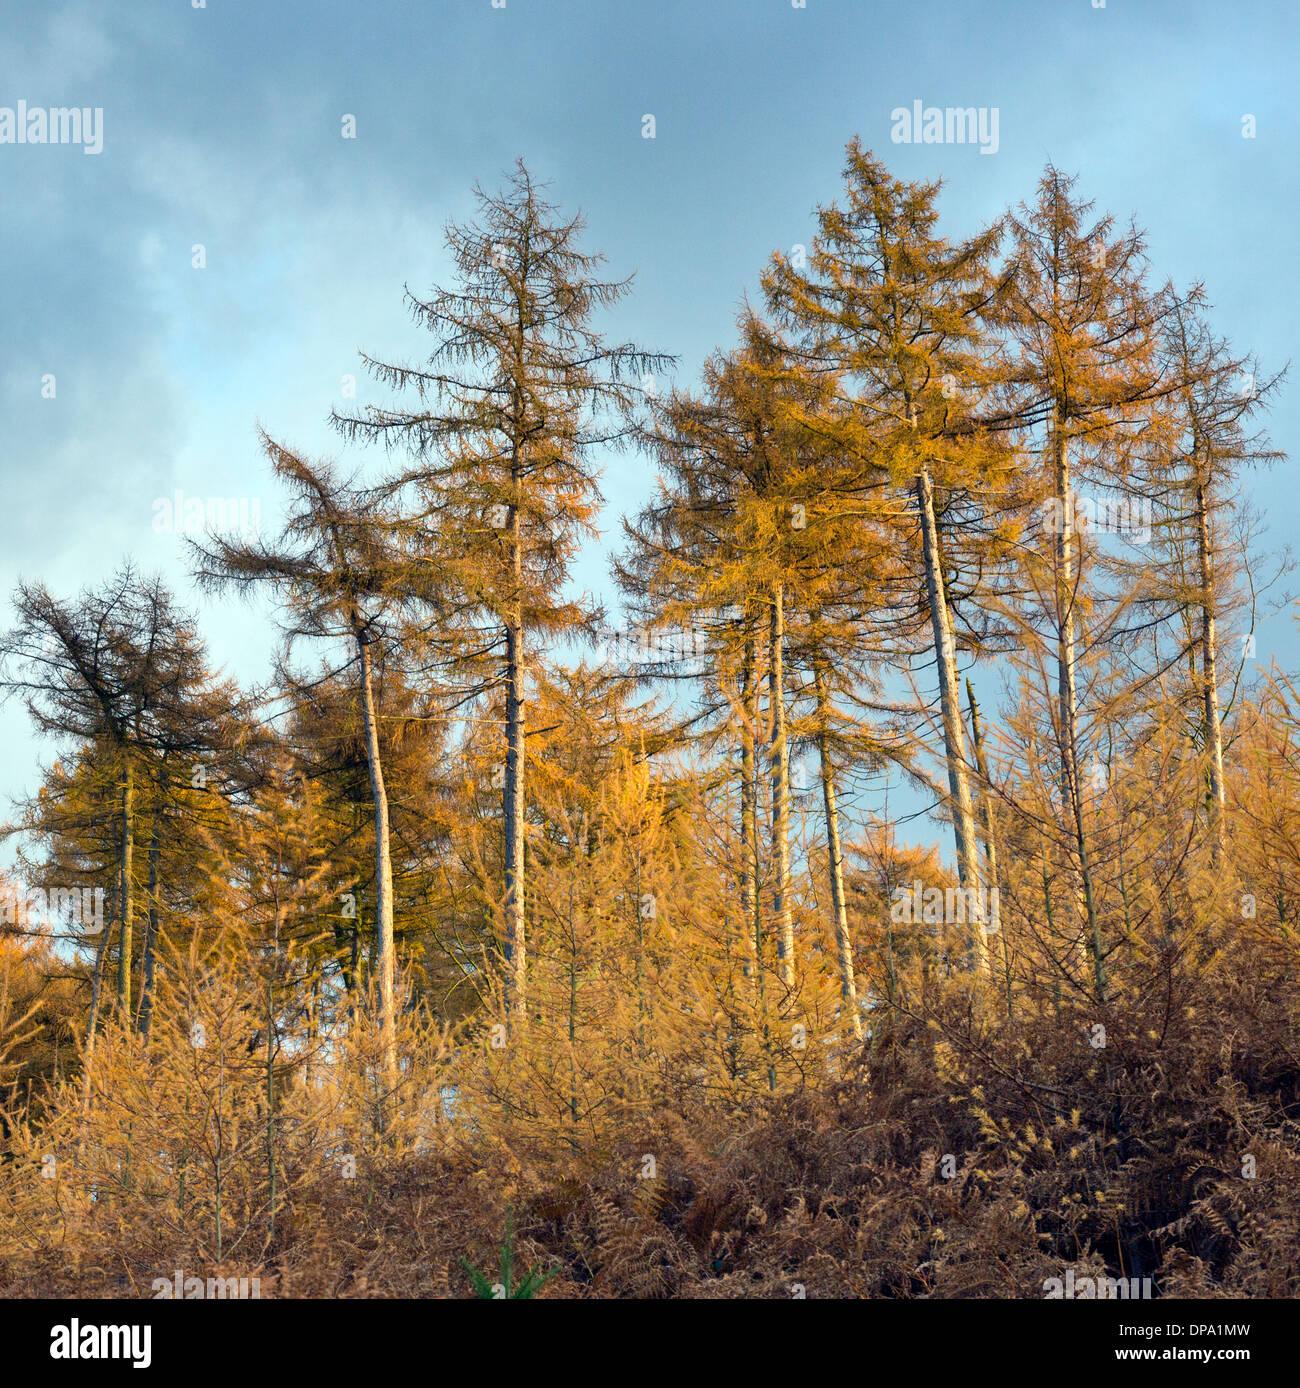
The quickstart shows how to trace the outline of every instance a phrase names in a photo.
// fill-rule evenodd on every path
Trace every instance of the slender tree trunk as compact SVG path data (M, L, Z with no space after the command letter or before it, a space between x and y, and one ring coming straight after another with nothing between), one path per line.
M506 686L506 762L504 782L504 827L505 841L506 929L505 952L509 1006L521 1020L526 1014L526 961L524 856L525 850L525 716L521 685L524 659L522 623L516 610L509 619L506 631L507 657ZM516 574L520 570L516 552Z
M1211 814L1213 838L1213 861L1216 866L1221 862L1225 851L1225 791L1223 761L1222 730L1218 700L1217 651L1213 556L1210 533L1206 488L1203 478L1198 477L1196 489L1196 511L1201 608L1201 674L1205 737L1209 760Z
M862 1040L863 1030L857 996L852 946L848 928L843 859L836 791L830 755L829 704L821 662L814 658L813 671L818 723L818 746L827 834L830 882L843 1010L848 1017L855 1040Z
M124 1025L129 1023L131 1008L131 984L133 941L132 931L133 899L134 801L133 764L129 748L124 748L124 779L122 800L123 818L123 844L121 864L121 924L117 992L117 1002L119 1013Z
M150 1032L154 992L156 945L159 915L158 906L159 871L161 851L161 837L160 810L156 810L153 818L148 855L148 909L142 961L142 978L138 1026L141 1036L147 1041Z
M789 767L784 698L784 587L779 581L773 585L770 610L769 653L769 696L771 723L769 768L772 800L771 808L774 870L774 912L778 933L779 972L782 983L788 991L794 988L794 950L792 905L790 893L789 796Z
M320 978L318 974L312 980L310 988L306 1029L308 1044L304 1059L304 1075L306 1086L309 1092L314 1092L315 1088L317 1051L320 1035Z
M1090 935L1095 989L1098 1002L1104 1003L1106 992L1105 964L1082 801L1077 710L1077 584L1079 580L1075 559L1074 522L1070 459L1064 419L1057 417L1053 431L1054 490L1060 522L1056 536L1056 615L1058 638L1058 695L1062 742L1063 779L1071 815Z
M959 698L955 642L945 589L931 478L924 467L916 476L916 490L921 526L924 566L938 673L942 722L959 877L963 888L978 889L980 885L976 829ZM972 944L976 963L982 962L987 940L977 930Z
M219 1033L217 1040L218 1072L216 1095L216 1112L213 1119L212 1128L216 1138L213 1150L215 1251L218 1261L222 1257L224 1245L223 1196L226 1170L224 1162L225 1151L224 1110L225 1050L225 1037Z
M1002 955L1006 980L1009 1012L1011 995L1010 957L1007 943L1001 931L1000 902L996 839L987 761L985 756L979 710L969 678L966 687L971 718L973 752L980 782L985 851L986 879L989 894L986 926L990 939L996 939ZM995 951L991 943L986 950L986 963L991 976L996 972Z
M1133 908L1127 884L1128 876L1128 868L1126 858L1127 847L1124 820L1121 816L1117 825L1116 860L1116 876L1124 912L1124 937L1127 942L1132 943L1133 935ZM1108 730L1108 749L1110 761L1114 762L1114 750L1113 731Z
M507 530L513 591L506 610L506 758L503 813L505 873L505 946L507 1007L522 1022L527 1016L527 953L525 895L525 716L522 683L525 663L522 603L523 543L520 513L527 428L524 384L530 371L525 349L529 324L524 299L517 294L514 344L510 469L510 499ZM521 280L526 283L531 252L529 230L524 228L521 250Z
M266 1134L269 1195L268 1204L268 1239L274 1239L277 1195L277 1166L275 1140L275 1096L274 1073L275 1040L274 993L274 976L278 966L278 943L281 909L277 901L274 937L275 945L266 985L266 1044L265 1071L267 1111Z
M751 850L750 828L755 808L755 757L753 713L755 700L755 642L751 632L746 638L742 663L741 693L743 713L741 723L740 837L743 848L741 866L742 935L749 933L748 956L758 965L759 933L757 911L757 865ZM751 965L747 959L744 970L748 975Z
M374 806L376 850L376 970L378 981L383 1072L390 1086L396 1081L394 926L389 818L389 808L381 762L379 736L373 689L373 671L368 634L357 630L368 768Z
M645 917L643 907L641 846L638 838L635 853L633 892L633 909L636 940L636 969L637 1021L635 1031L635 1038L639 1063L636 1082L639 1097L644 1063L647 1051L645 1030L647 1013Z
M349 947L349 959L345 976L345 984L348 994L348 1012L349 1022L354 1021L357 1014L357 995L361 980L360 941L360 905L358 904L358 917L353 922Z
M753 888L748 902L752 913L752 932L757 1016L766 1063L769 1089L775 1090L776 1076L772 1052L766 993L766 973L763 948L763 898L760 890L761 860L758 766L751 736L749 747L749 761L745 783L747 794L745 833L749 863L749 873ZM747 641L747 653L754 665L750 688L750 702L747 712L750 727L756 736L758 727L759 705L759 683L756 665L756 643L752 637Z
M578 1121L578 1098L576 1072L576 1029L578 986L578 944L576 935L575 880L581 859L579 851L574 853L574 863L570 874L568 912L570 952L568 1012L568 1050L570 1085L569 1109L571 1122L576 1125ZM583 838L587 837L585 820L583 826Z
M96 949L92 975L91 997L88 1016L83 1074L83 1103L88 1109L90 1096L92 1061L95 1049L103 986L105 967L110 939L113 932L114 919L111 913L104 924Z

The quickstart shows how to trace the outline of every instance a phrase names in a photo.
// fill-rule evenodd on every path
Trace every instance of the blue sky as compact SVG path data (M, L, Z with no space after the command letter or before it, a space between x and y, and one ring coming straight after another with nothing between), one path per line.
M509 0L499 9L488 0L206 0L134 0L130 5L10 5L0 40L0 105L102 107L103 153L68 146L0 144L0 314L0 456L6 511L0 590L37 576L62 593L102 579L126 556L164 573L200 613L215 659L246 679L262 675L271 642L264 625L239 605L201 603L190 587L178 538L153 532L153 501L168 495L258 497L266 524L278 511L256 447L256 424L303 450L348 458L324 422L361 347L388 359L418 355L422 341L403 313L401 292L448 279L440 227L468 212L473 181L493 184L520 154L561 203L588 215L588 244L637 281L608 330L680 356L679 379L690 382L708 351L731 342L734 313L771 250L810 240L813 206L837 197L844 144L856 133L903 177L943 177L946 230L965 235L1032 192L1046 160L1080 175L1080 192L1147 227L1156 274L1205 280L1219 330L1275 368L1293 356L1297 251L1295 54L1300 51L1300 6L1194 0L1005 0L880 5L864 0ZM891 144L891 110L914 103L998 108L1000 146ZM0 711L0 796L33 791L53 748L35 745L19 708ZM612 539L620 511L635 509L651 484L646 458L611 457L604 480ZM1286 540L1295 513L1289 465L1257 492L1273 541ZM1292 383L1271 414L1273 439L1292 452L1299 422ZM1288 621L1259 630L1259 658L1292 654ZM579 586L609 594L604 557L594 549L576 575ZM356 139L341 138L343 116L355 117ZM655 139L642 138L644 115L655 116Z

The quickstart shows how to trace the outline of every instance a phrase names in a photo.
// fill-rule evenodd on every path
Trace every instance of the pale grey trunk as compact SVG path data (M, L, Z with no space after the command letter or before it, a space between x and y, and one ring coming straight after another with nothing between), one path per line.
M510 429L510 498L507 529L513 590L505 615L506 657L506 761L503 792L503 828L504 834L506 1007L522 1024L527 1016L527 955L525 895L525 716L522 684L525 658L522 604L523 554L520 507L523 481L523 453L528 437L524 383L529 373L526 344L529 317L522 294L517 294L514 348L514 375ZM526 283L530 256L529 231L524 228L520 278Z
M917 475L915 487L920 516L924 566L938 673L942 724L959 878L962 887L977 889L980 884L976 829L959 698L955 642L945 590L931 478L924 467ZM978 930L972 943L976 964L982 963L986 942Z
M1218 700L1217 653L1213 558L1205 482L1198 477L1196 492L1199 572L1201 591L1201 673L1206 745L1209 758L1210 793L1213 840L1213 861L1217 867L1225 851L1225 814L1226 794L1224 781L1222 729Z
M636 939L636 974L637 1020L635 1038L639 1062L644 1062L647 1052L645 1029L648 1010L647 999L645 914L643 908L643 884L640 846L638 841L636 849L632 901ZM638 1068L636 1083L638 1098L641 1091L641 1072Z
M370 640L367 633L358 629L357 638L368 769L374 807L376 858L376 958L374 971L378 986L382 1068L389 1083L394 1083L397 1073L395 1026L396 1010L395 995L393 883L391 862L389 808L382 768L378 725L374 697Z
M742 935L748 935L746 973L754 966L761 968L761 960L759 956L760 930L757 906L757 863L751 842L751 825L755 818L755 759L753 713L755 690L755 644L752 634L746 637L742 666L741 692L743 713L741 723L740 837L743 845L741 867Z
M274 990L274 980L279 967L279 940L284 909L278 898L278 886L273 931L273 954L266 982L266 1045L265 1068L267 1114L266 1133L269 1193L268 1206L268 1239L274 1239L277 1199L278 1165L276 1158L275 1102L274 1064L276 1036Z
M129 748L124 748L124 777L122 801L123 829L120 894L121 898L121 926L119 948L117 991L117 1001L119 1016L124 1026L129 1023L131 1008L131 983L133 940L132 934L134 823L134 787L133 766Z
M1008 992L1008 1004L1010 1008L1010 958L1007 943L1001 931L999 883L995 828L987 760L985 756L979 710L969 678L966 683L972 730L972 743L976 768L981 785L981 799L985 849L986 883L989 893L987 928L990 942L997 941L997 949L1001 951ZM991 942L986 951L986 964L991 975L996 972L995 949Z
M818 724L818 748L827 834L830 886L843 1010L849 1020L854 1039L862 1040L863 1030L857 995L852 946L848 927L843 858L835 782L830 754L829 719L829 702L820 662L814 659L813 668Z
M587 843L587 822L584 815L581 830L581 841L575 848L573 865L569 877L568 919L570 951L568 1014L568 1053L570 1077L570 1091L569 1108L571 1121L576 1125L579 1120L578 1092L576 1062L576 1032L578 985L578 944L576 934L576 911L575 900L576 878Z
M767 1070L769 1088L775 1090L776 1076L772 1052L766 993L766 971L763 953L763 897L760 889L761 867L761 850L758 769L754 740L758 727L759 701L756 642L752 636L747 639L746 658L750 666L749 699L746 711L750 731L742 757L748 761L743 769L744 785L742 789L744 828L750 889L747 902L751 916L757 1018Z
M525 716L522 683L524 668L524 638L521 613L515 604L506 619L506 757L503 811L505 846L505 945L507 1005L521 1020L526 1014L525 855ZM517 587L523 581L518 507L511 507L510 524L513 575ZM516 465L515 482L518 488L518 469Z
M1076 587L1078 580L1075 559L1071 470L1064 418L1057 417L1053 431L1054 490L1060 522L1056 537L1056 616L1058 639L1058 694L1062 749L1063 779L1072 820L1090 936L1095 988L1098 1002L1105 1002L1106 988L1104 956L1084 815L1080 772L1077 706Z
M111 913L105 922L96 949L92 977L92 985L87 1028L83 1075L83 1100L88 1107L90 1095L92 1061L95 1049L107 952L115 921Z
M773 586L770 609L769 650L769 698L771 723L769 756L774 876L774 912L778 933L779 976L785 988L792 991L794 984L794 951L792 903L790 897L789 782L788 746L784 702L784 586L779 582Z
M160 809L154 815L148 855L148 910L142 960L142 979L138 1029L144 1040L148 1039L151 1025L155 980L155 964L159 913L158 905L159 872L161 849Z

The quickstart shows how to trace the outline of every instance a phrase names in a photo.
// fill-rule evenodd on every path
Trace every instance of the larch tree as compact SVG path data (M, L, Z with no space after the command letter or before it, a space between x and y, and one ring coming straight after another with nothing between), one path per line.
M1122 482L1135 438L1149 425L1155 404L1174 389L1177 382L1161 372L1158 331L1175 303L1170 291L1152 292L1147 283L1144 239L1136 227L1119 228L1110 216L1090 220L1093 206L1074 196L1074 181L1050 165L1040 182L1037 201L1010 218L1010 288L999 304L999 322L1009 339L1013 376L1024 393L1021 417L1046 426L1045 489L1051 503L1045 527L1051 551L1052 607L1049 617L1056 645L1057 691L1063 808L1071 829L1090 933L1098 999L1105 998L1102 932L1097 888L1089 850L1082 766L1087 755L1080 730L1079 659L1087 587L1081 566L1076 480L1082 473L1098 484Z
M1169 314L1163 328L1164 375L1179 385L1165 403L1155 445L1143 453L1133 480L1134 491L1151 507L1158 562L1149 566L1147 593L1152 605L1171 607L1183 618L1180 654L1185 654L1198 743L1206 759L1206 801L1216 863L1226 851L1226 794L1221 690L1225 662L1220 651L1220 624L1226 607L1239 597L1241 567L1235 530L1242 519L1237 484L1246 467L1271 465L1282 458L1255 421L1282 380L1281 373L1265 378L1256 359L1236 355L1209 326L1202 294L1195 290Z
M601 277L602 256L580 249L584 219L559 213L520 160L502 192L490 194L476 187L477 219L445 229L458 283L421 298L407 291L409 311L437 340L424 366L391 364L363 355L364 364L379 382L417 396L409 407L370 407L362 414L333 416L344 437L407 450L411 464L394 483L394 492L407 498L406 524L415 553L439 575L443 659L467 678L467 698L504 688L504 773L502 787L505 895L504 953L515 1014L525 1016L527 965L525 894L527 678L531 641L575 634L586 621L583 605L562 595L572 560L583 540L594 533L600 505L595 454L629 440L645 377L665 370L672 360L629 343L608 343L594 320L625 297L631 281ZM458 635L453 650L447 650L448 627Z
M199 582L216 592L231 586L247 591L263 584L273 584L284 611L284 632L289 643L306 638L348 642L356 665L375 830L376 940L374 975L377 983L384 1070L391 1084L398 1074L395 1041L396 989L393 892L388 793L385 781L377 703L374 649L388 637L400 636L405 571L390 542L388 520L380 504L323 462L309 462L263 434L263 443L276 475L290 490L290 507L277 540L215 536L193 546Z
M163 753L201 750L214 704L233 706L233 697L214 682L193 619L179 608L159 579L142 579L128 566L103 586L70 602L59 601L41 584L20 584L14 600L18 621L0 645L4 658L3 691L21 697L38 731L82 745L94 744L115 761L119 810L117 918L119 930L116 1010L124 1026L132 1016L135 905L138 869L135 851L139 778L155 778ZM109 933L106 928L97 943L88 1029L89 1046L93 1047Z
M616 570L625 589L642 592L641 611L657 624L677 623L702 633L701 652L723 660L724 679L718 711L726 709L725 678L735 675L740 729L742 838L751 840L750 864L743 870L742 896L753 919L753 945L758 957L757 985L762 986L761 910L757 857L753 850L759 805L756 760L760 661L768 682L765 723L770 814L771 894L779 979L788 994L795 986L790 830L790 766L785 662L787 611L797 549L806 545L802 441L779 402L781 396L817 394L818 382L781 369L779 354L750 319L741 350L712 358L704 368L704 389L698 398L679 392L662 404L651 439L667 476L656 499L628 529L630 550Z
M950 571L964 527L943 517L971 497L977 510L989 506L983 494L1001 487L1006 477L1005 451L988 431L979 427L969 403L997 378L986 320L1001 288L992 267L1001 232L997 226L955 244L936 234L938 184L901 182L855 140L847 150L844 204L818 209L818 230L803 268L785 255L773 256L763 281L770 308L795 334L796 348L812 366L835 372L844 382L844 447L873 463L901 497L910 496L923 564L924 602L938 676L942 738L960 881L968 890L980 884L976 821L961 707ZM977 953L986 941L976 934Z

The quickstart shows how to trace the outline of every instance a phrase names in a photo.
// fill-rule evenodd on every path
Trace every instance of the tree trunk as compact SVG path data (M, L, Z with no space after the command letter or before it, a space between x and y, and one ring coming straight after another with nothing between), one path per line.
M360 936L360 906L358 902L357 915L352 925L349 949L349 959L345 976L345 983L348 994L348 1013L349 1023L355 1020L357 1013L357 995L361 981Z
M308 1093L314 1092L316 1080L316 1063L320 1038L320 977L318 973L311 981L306 1025L306 1032L308 1043L304 1056L304 1077Z
M124 1025L129 1022L131 1003L131 978L133 945L132 928L133 900L134 798L133 766L129 748L124 748L123 821L123 832L121 866L121 924L117 990L117 1002L119 1013Z
M281 907L277 901L275 928L275 948L266 982L266 1044L265 1071L267 1114L266 1127L266 1140L269 1194L267 1210L268 1226L268 1240L274 1240L277 1197L277 1162L276 1158L274 1066L276 1033L274 1007L274 975L278 967L278 942Z
M358 629L357 638L360 659L361 685L368 768L374 806L376 850L376 971L378 983L382 1060L384 1073L390 1086L396 1079L394 925L388 801L382 769L378 728L373 689L373 672L368 634Z
M646 967L645 913L643 907L641 846L638 838L635 851L634 877L632 895L634 922L636 938L636 969L637 1020L635 1030L635 1038L638 1060L643 1065L647 1054L646 1035L647 1000ZM639 1065L636 1080L637 1097L640 1098L642 1071Z
M843 1010L849 1019L854 1040L862 1040L863 1030L857 997L852 945L848 927L842 851L836 791L830 757L829 704L820 660L813 659L813 671L817 710L819 756L827 834L830 882Z
M1200 636L1202 696L1206 745L1209 759L1210 794L1213 841L1213 862L1217 867L1225 852L1225 793L1221 720L1218 703L1217 646L1214 587L1213 554L1210 535L1206 487L1203 479L1198 476L1196 490L1196 511L1202 623Z
M751 846L751 822L755 817L755 767L754 724L751 720L755 702L755 643L752 633L746 636L742 663L741 696L742 700L741 739L740 836L743 847L741 865L742 934L749 936L745 974L749 974L752 965L759 965L759 931L757 905L757 862Z
M966 687L971 718L973 752L980 783L986 866L986 881L988 888L987 934L990 940L996 939L1003 958L1009 1013L1011 1006L1011 988L1010 957L1006 941L1001 932L1000 901L996 840L988 767L985 755L979 711L971 682L968 678ZM990 943L986 950L986 964L991 976L996 973L995 949Z
M569 880L568 920L570 948L568 1014L568 1049L570 1092L569 1102L570 1120L575 1126L578 1122L578 1094L576 1070L576 1033L578 982L578 944L576 934L575 881L581 860L580 849L575 852ZM586 823L584 818L582 833L584 841L586 837Z
M142 979L138 1025L141 1036L147 1041L150 1031L154 991L156 946L158 923L158 895L161 840L160 810L156 810L153 819L148 856L148 911L142 961Z
M521 1020L526 1014L525 855L525 716L522 683L524 668L524 634L518 598L513 601L506 625L506 757L503 812L505 845L505 958L507 966L507 1005ZM516 588L522 583L522 561L518 507L511 506L510 523L513 574ZM513 468L516 496L519 484L519 466Z
M784 586L778 581L772 588L769 639L769 696L771 723L769 768L772 800L771 808L774 868L774 912L778 933L779 975L786 990L794 988L794 951L792 906L790 894L789 797L789 768L784 699Z
M1063 780L1072 819L1089 930L1097 1001L1104 1004L1106 988L1104 957L1083 810L1080 770L1077 708L1076 585L1078 581L1074 554L1073 497L1069 456L1064 419L1057 417L1053 431L1054 489L1060 523L1056 535L1056 616L1058 639L1058 695L1062 746Z
M87 1027L83 1074L83 1101L88 1109L89 1104L91 1080L91 1064L95 1048L108 946L113 929L114 920L111 914L104 924L96 950L92 974L92 985Z
M958 689L955 641L946 597L932 487L929 471L923 468L917 475L916 482L928 600L938 672L942 722L959 877L962 887L978 890L980 883L975 822ZM987 941L978 929L972 943L976 965L982 961Z
M748 900L751 915L757 1020L766 1064L769 1089L774 1090L776 1083L775 1067L772 1056L766 993L766 972L763 954L763 900L760 888L761 866L761 843L759 823L759 798L758 769L753 740L757 734L759 706L759 682L756 664L756 640L750 635L746 647L747 657L751 664L752 676L749 683L749 704L746 711L750 732L748 743L748 766L743 773L745 777L743 813L745 820L744 830L749 868L748 874L752 887Z

